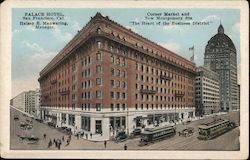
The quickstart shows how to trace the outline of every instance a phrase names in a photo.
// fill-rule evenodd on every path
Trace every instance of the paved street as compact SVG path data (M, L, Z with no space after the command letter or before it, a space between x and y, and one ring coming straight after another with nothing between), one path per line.
M177 132L187 127L194 127L194 135L190 137L181 137L177 135L171 138L166 139L156 143L143 146L138 146L139 142L139 138L134 139L130 139L124 142L118 143L113 142L115 141L108 141L106 150L123 150L125 143L129 150L239 150L239 127L236 128L212 140L202 141L197 139L198 131L198 126L199 124L213 120L216 117L211 116L203 119L197 120L185 125L186 124L181 124L177 125ZM16 110L11 107L11 118L10 145L11 149L23 150L27 149L38 150L49 149L53 150L57 149L54 144L52 147L48 148L48 144L50 139L60 139L64 136L65 141L62 141L61 149L65 150L69 149L80 150L104 150L105 148L103 142L96 142L88 141L84 139L78 139L74 136L72 136L70 144L66 146L66 140L68 136L63 133L59 132L57 129L51 128L46 124L40 123L34 120L33 120L33 128L28 131L20 129L20 122L25 122L26 120L31 118L23 116L23 114ZM29 144L25 141L20 141L17 135L33 135L40 138L39 142L36 144ZM239 122L239 112L230 112L230 113L217 116L216 118L225 118L235 122L238 126ZM14 115L19 115L19 120L17 121L14 120ZM44 140L43 135L46 132L46 137Z

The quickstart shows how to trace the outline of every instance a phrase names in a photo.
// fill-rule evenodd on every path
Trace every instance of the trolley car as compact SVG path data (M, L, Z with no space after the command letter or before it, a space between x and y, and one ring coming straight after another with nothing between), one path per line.
M161 126L163 127L149 128L145 128L143 132L140 135L140 141L141 141L140 145L146 145L146 144L154 142L160 140L170 137L174 136L176 134L176 130L175 126Z
M199 134L198 139L203 140L207 140L212 139L223 134L232 129L236 126L235 125L234 123L227 120L220 119L220 120L215 121L207 123L201 124L199 127Z

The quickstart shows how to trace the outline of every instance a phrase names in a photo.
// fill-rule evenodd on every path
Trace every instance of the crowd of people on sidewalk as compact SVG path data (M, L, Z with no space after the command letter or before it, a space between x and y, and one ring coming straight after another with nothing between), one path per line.
M53 138L53 140L51 139L49 139L48 145L48 149L50 149L54 144L54 147L60 150L61 149L61 145L65 142L66 139L66 143L65 146L68 146L70 144L71 140L71 134L66 137L64 135L60 138ZM44 134L44 139L46 139L46 134Z

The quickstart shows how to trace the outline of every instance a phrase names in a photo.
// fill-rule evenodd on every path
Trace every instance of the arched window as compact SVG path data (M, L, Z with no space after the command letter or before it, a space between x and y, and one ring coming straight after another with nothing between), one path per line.
M97 29L97 33L100 34L101 34L101 28L99 26Z

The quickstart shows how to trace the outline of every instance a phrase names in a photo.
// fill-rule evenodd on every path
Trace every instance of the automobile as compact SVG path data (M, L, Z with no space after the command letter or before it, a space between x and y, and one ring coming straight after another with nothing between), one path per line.
M26 126L26 130L27 129L29 130L33 128L33 125L30 125L30 124Z
M117 132L117 133L115 137L116 142L120 142L125 141L128 137L126 133L124 132L126 131L121 131Z
M50 127L54 127L55 129L56 125L54 123L50 122L48 122L48 124Z
M14 118L14 120L17 120L15 121L19 120L19 116L17 115L15 115Z
M179 131L179 136L181 136L188 137L193 135L194 129L190 127L185 129L183 129L180 133Z
M32 122L33 124L33 121L29 119L26 119L26 122L31 124Z
M21 122L20 124L20 128L24 130L25 130L28 124L24 122Z
M43 120L38 118L35 118L35 120L41 123L43 122Z
M20 141L24 142L23 141L27 142L27 144L33 144L37 143L40 139L39 138L32 135L29 136L25 135L18 135L16 136L19 138L19 142Z
M131 139L132 138L139 136L140 136L141 132L141 129L139 128L135 128L130 135Z

